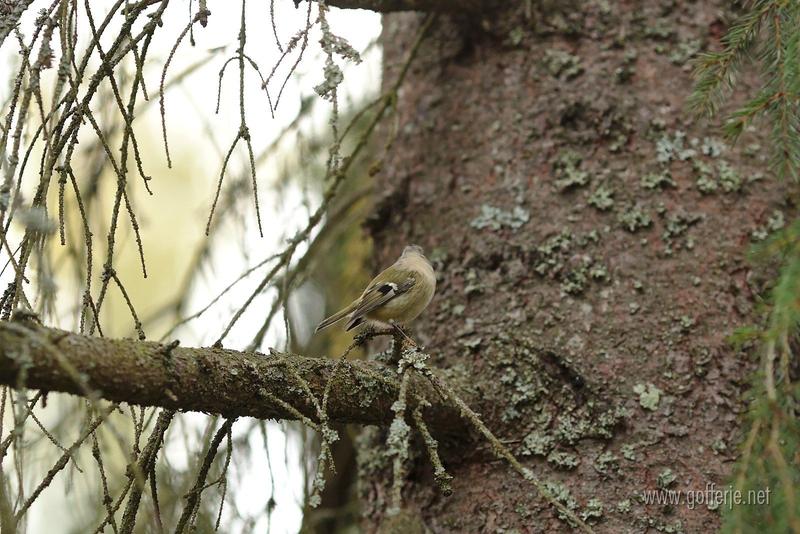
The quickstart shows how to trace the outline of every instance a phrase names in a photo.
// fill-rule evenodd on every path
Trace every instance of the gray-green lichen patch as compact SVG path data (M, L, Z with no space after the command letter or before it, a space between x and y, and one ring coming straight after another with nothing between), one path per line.
M657 478L657 486L662 489L666 489L667 488L674 483L677 477L671 469L666 468L660 472Z
M387 449L387 453L393 456L399 456L405 459L408 455L408 438L410 431L409 425L402 418L395 418L392 422L386 442Z
M575 468L579 465L580 461L576 455L561 451L552 451L547 457L547 461L551 464L561 469L567 470L571 470Z
M602 517L604 509L603 502L596 498L591 498L587 503L586 507L581 511L581 518L585 521L598 521Z
M580 247L584 248L591 244L597 244L600 240L600 236L599 232L595 228L587 233L578 235L575 241Z
M665 131L655 142L656 160L661 164L663 174L669 177L669 164L674 161L690 161L695 172L696 186L699 191L704 194L711 194L721 190L727 193L736 193L741 191L745 181L742 177L727 161L720 159L714 164L713 160L720 157L726 150L726 146L721 140L711 137L706 137L701 140L693 137L687 144L686 134L682 130L677 130L671 135ZM642 186L648 188L656 188L658 174L654 173L642 178Z
M716 192L721 189L724 193L737 193L741 192L747 180L744 179L738 171L725 160L720 160L717 162L716 169L708 162L698 159L693 161L693 166L696 176L696 186L699 191L704 194L711 194Z
M578 504L567 487L559 482L550 480L545 480L544 485L545 489L558 501L562 503L567 508L570 510L575 510L578 508ZM559 518L563 520L569 520L563 513L559 512Z
M462 340L461 339L461 344L470 351L474 351L478 349L481 345L483 341L481 337L472 337Z
M629 461L636 461L635 446L631 444L625 444L620 448L623 458Z
M610 275L606 266L588 255L575 253L575 247L586 248L600 241L600 234L596 229L585 234L575 235L565 229L558 234L550 237L542 244L536 247L536 255L534 265L534 271L541 276L545 276L561 281L561 289L564 294L576 295L582 293L592 281L610 281Z
M635 49L629 49L623 58L622 65L614 70L614 76L616 83L621 84L627 83L632 78L636 71L635 66L638 55L638 51Z
M610 210L614 204L613 196L614 190L602 185L595 189L588 199L587 203L592 206L601 211L605 211Z
M524 28L518 26L514 28L509 32L508 39L509 43L513 46L517 46L521 44L523 39L525 35Z
M590 421L585 418L576 418L569 414L559 417L559 422L554 434L558 441L572 445L589 433L591 425Z
M718 165L718 175L720 184L723 190L727 193L739 192L741 190L743 181L741 176L739 174L730 164L725 161L720 161Z
M719 188L719 184L714 175L712 167L703 161L696 161L692 163L696 174L696 186L699 191L704 194L710 194L716 192Z
M589 280L587 278L585 269L577 269L567 273L564 278L561 284L561 290L566 293L572 295L578 295L584 291Z
M589 271L589 274L592 279L599 281L609 281L610 277L608 270L603 264L597 263L593 263Z
M689 227L699 222L703 219L703 215L683 212L678 212L668 216L665 223L665 229L661 237L666 241L680 236L685 233Z
M649 214L642 210L642 208L638 205L630 205L618 215L618 221L624 228L630 232L635 233L638 229L650 227L652 224L652 220Z
M605 451L596 458L593 465L594 469L599 473L605 476L609 476L613 472L617 472L619 469L619 458L610 451Z
M553 76L565 80L570 80L582 74L584 70L579 57L563 50L555 49L550 49L545 51L544 63L547 70Z
M680 65L686 65L688 61L700 51L702 44L699 39L689 39L689 40L677 42L671 48L668 55L669 59L673 64Z
M607 439L613 438L613 429L619 425L626 419L630 417L629 410L623 406L618 406L604 411L592 419L592 423L590 426L592 436Z
M500 377L500 381L507 389L510 394L508 398L509 402L501 414L501 418L505 423L520 418L521 414L518 407L522 404L534 404L546 391L543 385L537 380L530 380L528 376L523 372L519 372L514 368L509 366L504 369L503 373Z
M718 138L710 137L705 137L702 142L701 148L701 152L705 155L714 158L718 157L726 150L726 146L724 142Z
M364 479L370 475L374 475L389 467L391 458L384 447L376 447L368 446L380 439L381 432L378 427L367 426L358 434L357 441L357 460L359 472L364 475Z
M478 229L488 228L496 231L506 227L514 230L518 229L528 222L530 218L529 212L520 206L516 206L510 211L495 207L484 203L481 207L481 213L470 222L471 227Z
M429 260L433 263L435 267L442 268L447 264L450 259L450 255L446 249L442 247L434 247L431 251L429 255Z
M684 534L685 532L682 521L679 519L677 519L672 523L657 521L651 519L648 523L648 526L658 532L661 532L665 534Z
M539 255L540 259L534 268L537 273L543 276L560 271L563 267L564 257L564 253L568 252L572 244L572 235L569 231L565 229L558 234L550 238L543 244L538 246L536 250Z
M676 31L674 25L667 18L663 17L655 20L654 22L647 25L644 30L644 36L664 40L671 40Z
M610 153L620 153L629 143L630 135L637 130L630 120L630 114L624 105L619 105L615 104L610 106L602 122L598 124L596 130L600 139L607 141L606 147ZM610 172L607 169L604 173Z
M483 292L484 288L484 285L481 278L475 269L469 269L464 276L465 285L463 290L465 295L469 297L471 295Z
M589 256L585 256L581 260L580 264L574 269L566 273L561 284L561 289L565 294L576 295L583 293L591 280L600 281L608 281L610 277L607 269L603 264L596 262Z
M774 210L767 222L767 230L771 232L777 231L783 228L785 224L785 220L783 212L780 210Z
M498 408L501 420L516 429L522 424L528 425L516 452L522 457L535 456L545 457L552 464L563 469L571 469L578 465L579 458L563 452L583 439L611 439L629 412L621 406L600 406L594 398L580 400L573 392L575 387L564 375L564 371L557 365L571 366L569 359L551 350L538 347L535 339L519 335L509 336L505 334L491 340L486 346L499 351L492 364L494 378L502 387L502 397L493 401Z
M695 320L687 315L682 315L678 320L681 330L685 333L689 331L695 324Z
M663 170L646 174L640 179L640 185L645 189L662 189L668 187L677 187L669 171L663 168Z
M554 163L553 168L556 179L555 184L556 188L562 193L571 189L583 186L589 183L589 173L580 169L581 159L580 155L573 151L569 150L564 150L558 157Z
M522 456L530 456L535 455L540 456L544 456L548 454L554 446L555 440L553 437L541 431L535 430L526 435L523 439L519 451Z
M658 408L662 391L650 382L646 384L638 384L634 386L633 390L639 397L639 402L642 407L647 410L654 411Z
M686 237L681 243L677 243L678 239L685 234L690 227L703 220L703 215L683 212L681 211L667 216L664 222L664 230L661 237L666 246L664 252L668 256L673 253L673 247L683 248L689 250L694 249L694 240L690 237Z
M720 437L716 438L710 447L718 454L722 454L724 453L729 449L724 439Z
M750 237L753 242L761 241L767 238L771 232L775 232L781 229L785 226L785 218L783 212L780 210L773 210L765 225L757 227L756 229L752 231Z
M324 81L314 87L314 91L323 98L330 100L334 98L336 88L343 82L344 76L340 67L334 61L328 61L324 68ZM345 59L357 64L361 63L362 59L358 51L344 39L328 32L323 35L321 43L330 50Z
M659 163L663 164L667 164L673 161L685 161L691 159L697 154L697 150L693 148L685 146L686 134L680 130L676 130L671 138L667 133L656 141L656 158Z
M632 509L632 504L630 499L625 499L617 502L616 506L617 512L625 514L630 513Z

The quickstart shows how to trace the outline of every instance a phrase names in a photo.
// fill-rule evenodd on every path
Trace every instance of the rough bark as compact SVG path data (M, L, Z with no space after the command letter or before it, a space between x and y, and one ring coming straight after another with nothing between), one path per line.
M215 348L186 348L130 339L110 339L84 336L35 324L29 321L0 321L0 384L70 393L138 405L220 414L226 417L249 416L264 419L298 419L298 414L285 407L290 404L311 421L318 421L316 409L296 377L302 377L319 403L337 364L337 360L277 354L268 355ZM327 407L328 418L332 421L363 424L388 424L395 415L390 406L397 398L398 384L394 370L378 362L346 361L341 364L333 381ZM457 412L442 404L427 382L415 380L415 395L430 402L424 413L431 424L448 432L461 432Z
M765 149L758 150L753 132L735 148L722 148L716 125L698 124L682 111L693 82L686 59L697 49L716 48L723 29L723 2L534 2L531 13L520 3L482 19L441 15L408 79L398 105L399 133L379 175L380 198L369 226L380 266L388 263L406 243L420 243L434 260L440 279L436 296L413 334L432 351L433 363L473 394L473 406L535 471L600 532L712 532L720 526L719 511L705 507L644 505L641 494L659 488L704 490L709 482L725 488L741 437L742 396L754 361L725 341L736 327L757 322L758 279L745 259L753 232L764 229L785 200L785 188L767 172ZM404 488L405 506L434 532L558 532L568 528L542 500L483 449L450 448L443 459L455 478L451 498L437 493L425 455L420 453ZM373 435L361 449L360 484L368 530L384 524L391 473L383 435ZM420 14L396 14L383 17L386 81L422 22Z
M4 42L5 38L11 33L18 23L23 14L34 0L2 0L0 3L0 46Z
M484 10L498 4L498 0L327 0L327 5L350 9L364 9L382 13L401 11L448 12L476 12Z

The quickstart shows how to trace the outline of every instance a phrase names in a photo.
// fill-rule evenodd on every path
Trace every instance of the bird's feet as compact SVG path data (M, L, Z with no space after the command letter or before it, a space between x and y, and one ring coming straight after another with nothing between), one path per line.
M392 327L396 334L396 339L400 339L414 348L419 348L418 344L407 334L401 326L395 323L391 323Z
M371 339L376 336L376 329L372 325L368 325L359 332L354 336L354 346L361 346Z

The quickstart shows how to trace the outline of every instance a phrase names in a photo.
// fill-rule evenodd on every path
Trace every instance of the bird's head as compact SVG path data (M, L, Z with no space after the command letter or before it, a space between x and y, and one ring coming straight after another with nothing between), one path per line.
M411 254L415 254L420 256L424 256L424 252L421 246L415 244L411 244L406 246L402 252L402 256L407 256Z

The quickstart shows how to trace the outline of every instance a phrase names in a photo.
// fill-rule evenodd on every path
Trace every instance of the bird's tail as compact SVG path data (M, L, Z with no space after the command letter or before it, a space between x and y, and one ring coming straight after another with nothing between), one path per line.
M353 311L354 306L353 304L343 309L328 317L319 323L314 332L318 332L330 326L344 318L348 315Z

